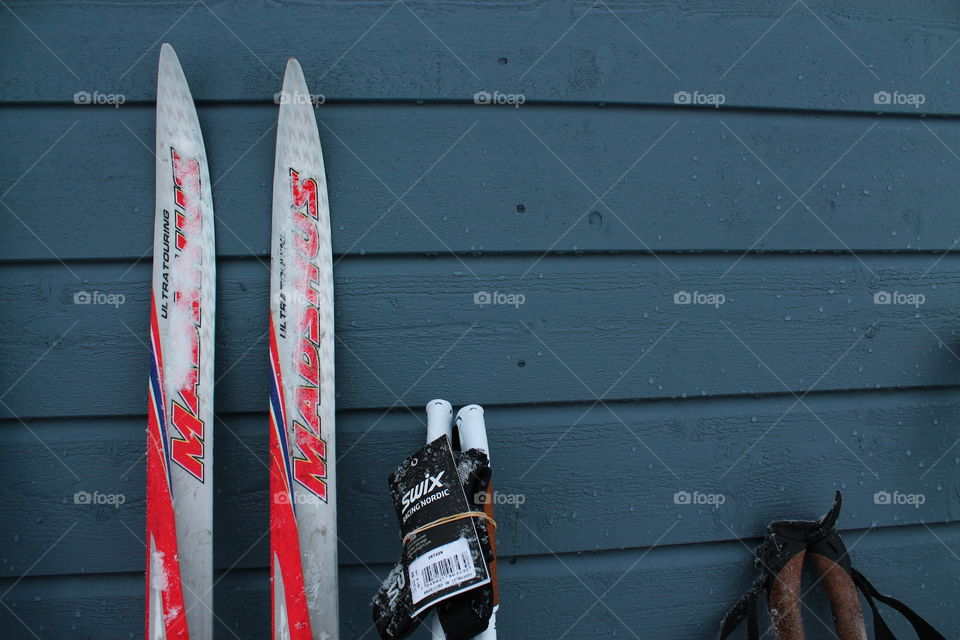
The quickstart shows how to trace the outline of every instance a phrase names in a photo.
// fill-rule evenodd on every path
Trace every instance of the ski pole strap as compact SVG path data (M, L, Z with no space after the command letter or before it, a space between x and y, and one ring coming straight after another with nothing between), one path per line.
M757 605L758 597L753 597L748 603L748 608L747 629L748 637L752 640L757 640L759 637L759 627Z
M745 619L747 623L747 640L759 640L758 603L762 593L767 589L768 580L766 575L755 582L751 589L741 597L739 601L728 611L721 622L721 627L716 640L723 640L731 635Z
M863 593L872 611L875 640L897 640L879 613L875 599L898 611L912 624L919 640L946 640L932 626L901 601L878 592L865 577L853 568L846 548L835 527L842 502L842 495L837 491L833 508L819 521L779 521L770 523L765 541L755 550L755 558L761 574L749 591L730 609L721 622L717 640L725 640L746 619L748 640L760 640L759 619L760 600L765 591L777 640L803 640L805 636L802 623L800 582L803 563L809 558L816 568L827 592L839 640L859 640L867 636L857 589Z
M910 622L914 629L919 640L945 640L944 636L908 606L899 600L881 593L860 573L856 569L852 569L853 579L856 585L864 595L873 613L873 620L874 632L876 640L896 640L894 635L884 621L881 616L874 600L878 600L896 610Z
M863 613L856 586L852 577L852 567L848 552L839 534L833 527L821 531L807 546L807 556L816 569L828 597L839 640L862 640L866 634Z
M412 538L419 534L435 527L459 520L471 518L481 518L486 520L490 527L496 528L496 523L493 518L482 511L468 511L438 519L412 530L403 537L402 542L405 546Z

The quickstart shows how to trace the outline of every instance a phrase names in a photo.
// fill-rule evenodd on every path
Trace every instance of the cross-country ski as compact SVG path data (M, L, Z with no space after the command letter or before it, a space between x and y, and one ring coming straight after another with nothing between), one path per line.
M270 539L272 634L275 640L336 640L339 635L335 469L333 280L329 212L323 159L315 116L301 67L294 58L287 62L280 102L273 190L270 331L271 390L270 395Z
M146 636L148 640L211 640L213 627L212 592L213 379L215 255L212 198L207 159L193 100L175 52L165 43L160 53L156 111L156 197L151 318L150 323L151 363L149 386L147 469L147 551Z

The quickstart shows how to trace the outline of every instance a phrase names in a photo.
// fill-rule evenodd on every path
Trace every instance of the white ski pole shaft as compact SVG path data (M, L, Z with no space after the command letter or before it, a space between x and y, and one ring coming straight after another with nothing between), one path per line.
M444 435L450 439L452 435L452 406L448 401L440 399L431 400L426 406L427 420L427 444ZM434 614L431 618L431 631L433 640L445 640L445 635L438 616Z
M486 453L489 459L490 454L485 425L483 407L473 404L464 407L459 410L456 417L456 422L459 434L461 450L477 449ZM499 606L497 604L490 618L488 628L482 633L474 638L474 640L496 640L496 613Z

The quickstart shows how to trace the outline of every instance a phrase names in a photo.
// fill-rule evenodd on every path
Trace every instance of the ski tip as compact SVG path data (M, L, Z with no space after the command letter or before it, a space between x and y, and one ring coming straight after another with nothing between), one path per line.
M176 53L171 44L165 42L161 46L160 54L159 58L162 64L165 62L175 62L179 67L179 61Z
M286 104L292 105L309 104L309 100L300 99L295 96L302 95L307 97L308 91L304 75L301 66L296 58L291 58L287 60L282 86L282 92L291 97L286 101L281 101L281 108Z
M297 58L293 57L288 58L285 70L285 80L287 77L298 78L296 77L303 78L302 68Z
M158 73L159 77L166 77L177 82L186 85L186 78L174 48L168 43L162 43L159 59Z

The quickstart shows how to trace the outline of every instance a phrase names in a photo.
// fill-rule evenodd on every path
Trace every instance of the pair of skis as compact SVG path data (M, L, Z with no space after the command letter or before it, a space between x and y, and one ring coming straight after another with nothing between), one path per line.
M158 78L156 149L156 198L148 420L147 483L146 636L148 640L211 640L213 636L213 568L212 561L215 248L213 207L207 158L192 96L174 50L166 43L161 49ZM313 108L300 65L292 58L287 65L281 94L274 178L270 316L270 542L272 635L275 640L335 639L339 636L336 521L332 262L328 200L321 148Z

